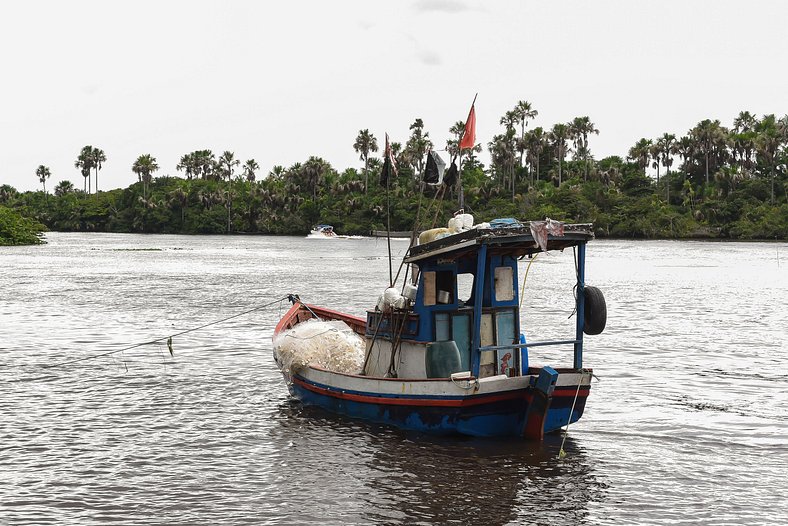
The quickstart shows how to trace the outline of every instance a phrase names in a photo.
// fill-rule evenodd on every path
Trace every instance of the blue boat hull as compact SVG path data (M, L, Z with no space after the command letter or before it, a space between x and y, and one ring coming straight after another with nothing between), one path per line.
M329 386L317 384L297 375L293 379L291 390L294 396L306 405L317 406L332 412L367 421L395 426L403 429L440 434L459 434L480 437L524 437L529 406L534 400L534 390L526 389L481 395L470 395L463 397L432 396L412 397L383 396L379 394L333 389ZM544 418L543 433L555 432L569 422L571 410L571 421L575 422L582 416L589 388L558 389L550 401ZM579 393L575 402L575 393Z

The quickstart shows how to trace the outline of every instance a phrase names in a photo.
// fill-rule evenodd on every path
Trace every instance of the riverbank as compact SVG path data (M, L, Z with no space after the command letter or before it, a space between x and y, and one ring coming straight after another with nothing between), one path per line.
M3 206L0 206L0 246L32 245L46 243L42 238L42 234L45 229L43 225L34 220L23 217L16 212Z
M184 179L173 177L154 178L149 184L135 183L127 188L88 194L77 190L50 196L41 191L20 193L9 187L0 187L0 204L55 231L84 232L198 234L255 233L305 236L317 223L330 224L343 235L365 235L386 229L387 220L386 201L390 201L391 230L410 231L418 219L420 230L442 225L459 207L452 189L429 185L423 192L412 176L400 176L387 194L384 188L371 185L366 193L358 181L360 174L349 169L341 174L329 170L312 189L296 184L297 180L270 177L261 181ZM725 191L671 174L669 192L663 193L665 176L661 188L634 165L615 159L620 173L615 180L584 180L580 174L559 184L543 180L520 180L512 192L490 180L480 168L463 172L465 207L479 221L505 217L532 220L549 217L563 222L593 222L597 238L636 239L690 239L771 240L788 238L788 204L782 189L772 204L767 182L762 179L748 179Z

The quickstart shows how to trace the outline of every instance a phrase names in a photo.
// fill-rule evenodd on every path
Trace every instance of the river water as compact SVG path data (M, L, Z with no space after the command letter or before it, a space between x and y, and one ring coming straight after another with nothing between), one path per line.
M549 436L543 443L428 436L350 420L300 406L290 398L271 357L271 330L288 305L281 303L173 338L173 356L163 342L70 364L64 362L98 355L230 317L296 292L306 301L360 315L373 304L389 279L385 242L369 239L318 240L277 237L203 237L49 233L45 246L0 248L0 524L369 524L764 524L788 521L788 244L768 243L593 241L588 248L587 282L605 291L609 314L606 332L586 339L585 365L597 373L584 417L569 429L563 460L557 458L562 436ZM568 253L537 256L528 272L522 322L529 339L572 337L572 255ZM571 365L571 349L532 355L532 362ZM408 243L392 241L393 253L401 256Z

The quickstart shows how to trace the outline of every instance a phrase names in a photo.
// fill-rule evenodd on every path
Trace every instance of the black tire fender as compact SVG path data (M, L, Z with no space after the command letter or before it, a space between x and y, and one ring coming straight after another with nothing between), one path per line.
M588 335L597 335L604 331L606 324L607 312L605 299L600 289L592 286L584 286L584 325L583 332Z

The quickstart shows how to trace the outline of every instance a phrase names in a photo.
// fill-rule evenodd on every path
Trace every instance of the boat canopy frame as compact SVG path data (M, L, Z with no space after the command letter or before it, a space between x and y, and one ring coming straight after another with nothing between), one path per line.
M405 263L425 264L431 260L467 258L476 252L475 276L483 276L491 253L503 253L519 257L531 256L542 251L530 227L525 226L489 229L474 229L452 235L421 245L412 246L404 259ZM565 224L563 235L547 235L545 251L562 250L569 248L576 249L576 316L575 339L538 342L522 342L510 344L481 346L481 331L473 330L471 346L471 375L479 377L481 352L520 349L520 360L521 374L527 374L527 349L532 347L573 344L573 369L582 370L583 358L583 331L585 323L585 253L586 243L594 238L592 224ZM474 284L473 305L473 326L477 329L481 326L485 283L484 279L476 279Z

